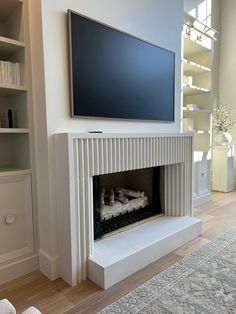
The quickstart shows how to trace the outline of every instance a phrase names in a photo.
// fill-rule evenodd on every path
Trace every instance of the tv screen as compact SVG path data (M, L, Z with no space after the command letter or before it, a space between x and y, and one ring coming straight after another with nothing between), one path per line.
M172 122L174 121L175 64L175 54L172 52L137 38L71 11L72 10L68 10L70 49L71 93L71 113L73 117L77 116L131 119L154 120Z

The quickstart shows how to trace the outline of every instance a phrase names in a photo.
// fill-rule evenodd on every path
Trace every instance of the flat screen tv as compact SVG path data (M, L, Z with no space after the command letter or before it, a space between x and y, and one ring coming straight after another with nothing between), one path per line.
M174 121L175 68L175 54L172 52L113 28L69 10L68 14L69 30L70 64L71 88L71 114L73 118L79 116L147 120L154 120L170 122Z

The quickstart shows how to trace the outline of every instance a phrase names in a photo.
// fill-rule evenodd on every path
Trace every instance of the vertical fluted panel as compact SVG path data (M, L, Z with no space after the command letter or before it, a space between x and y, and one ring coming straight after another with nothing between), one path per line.
M107 150L108 158L108 173L111 173L112 172L113 158L114 160L113 156L112 141L112 139L108 139L107 142L108 140L108 146Z
M81 175L80 170L79 160L79 156L78 151L79 153L78 146L79 142L78 141L74 141L73 146L74 152L73 150L73 155L75 162L74 170L75 172L74 176L75 180L74 179L75 185L75 191L78 191L78 193L75 193L75 205L77 209L78 207L78 211L77 216L76 214L74 218L76 221L77 226L78 224L78 234L75 234L75 237L78 237L78 243L77 248L78 252L83 252L82 254L86 253L82 250L82 248L83 234L82 234L79 220L82 214L82 210L80 202L80 195L79 191L80 191L79 183L79 179ZM77 260L78 266L77 264L78 270L78 282L80 282L83 280L82 275L82 266L83 262L81 257L82 256L77 254L78 256Z
M103 146L103 152L105 157L104 168L104 173L109 173L109 162L108 147L108 139L104 139Z
M192 215L192 136L160 137L150 137L125 138L99 138L75 139L75 151L74 155L76 167L76 179L78 195L76 197L78 209L79 241L79 252L78 256L79 262L79 281L86 279L87 273L86 265L88 256L92 254L93 250L93 192L92 177L100 174L139 169L149 167L164 166L164 209L165 215L176 216Z
M83 140L80 140L78 144L78 161L79 173L78 181L79 203L79 217L78 217L80 233L80 241L81 253L79 259L80 257L81 263L81 271L80 269L81 275L81 280L85 280L87 276L87 258L89 255L87 251L87 236L86 229L90 227L86 225L86 215L89 215L86 211L85 200L85 193L89 191L85 191L85 186L84 182L85 174L84 153L84 145Z

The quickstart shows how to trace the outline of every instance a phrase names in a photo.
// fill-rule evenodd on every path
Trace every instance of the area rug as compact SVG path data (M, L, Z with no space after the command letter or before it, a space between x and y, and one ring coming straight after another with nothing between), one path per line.
M150 313L161 314L177 313L180 314L204 313L215 314L236 313L236 227L225 232L212 241L167 269L120 299L99 312L99 314L133 313L152 314Z

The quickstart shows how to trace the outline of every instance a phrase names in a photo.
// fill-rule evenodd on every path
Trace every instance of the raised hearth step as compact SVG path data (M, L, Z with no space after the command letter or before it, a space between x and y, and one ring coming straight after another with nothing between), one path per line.
M125 278L155 261L179 247L201 235L202 229L202 224L200 220L188 216L182 217L169 217L165 216L160 218L135 227L107 238L95 241L94 248L94 254L89 257L88 266L88 272L89 278L103 288L106 289Z

